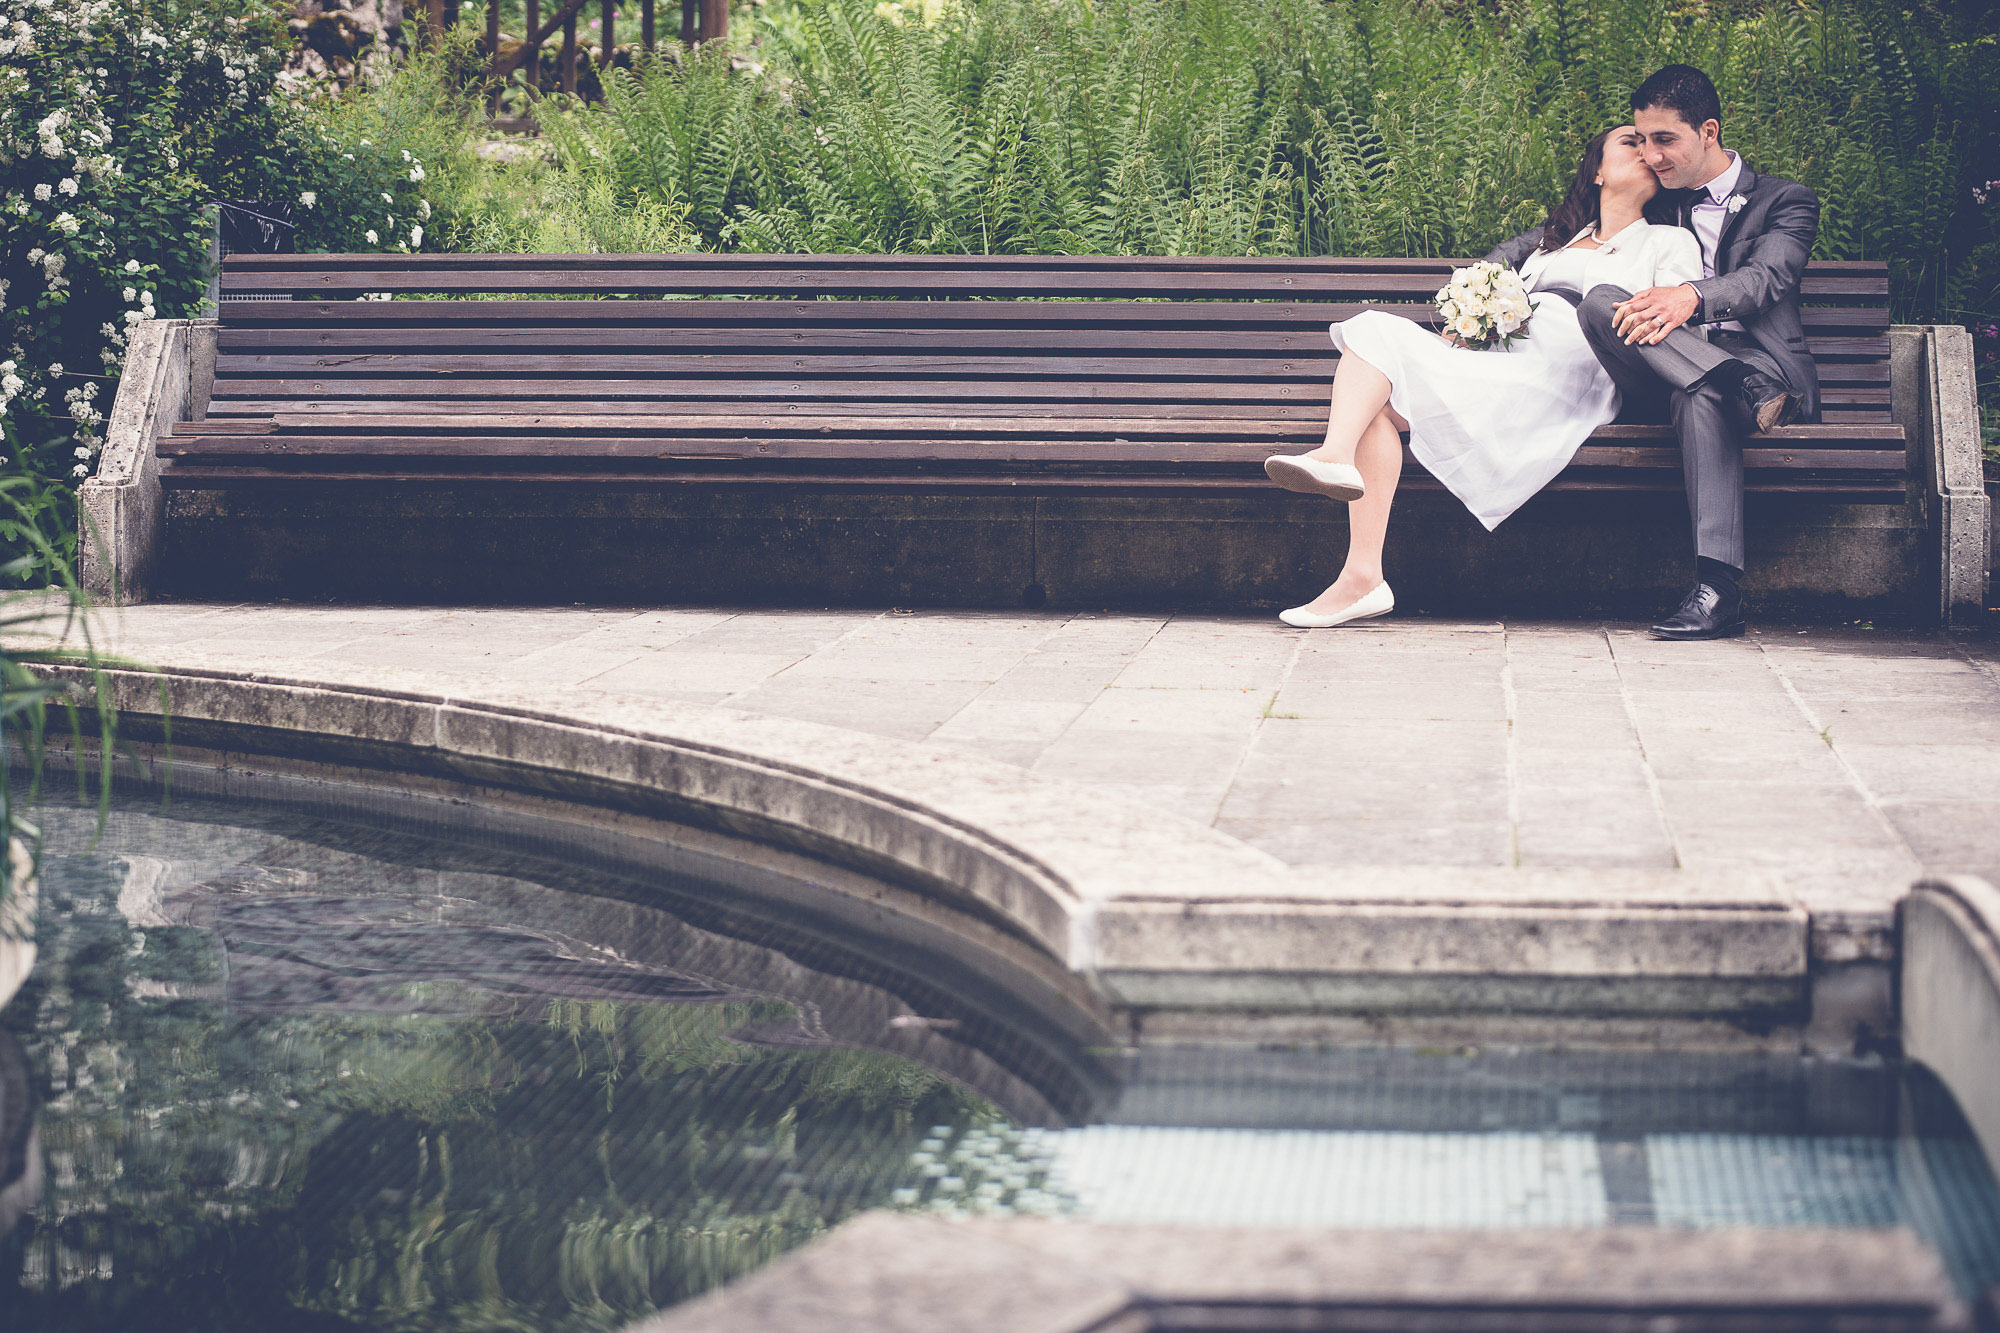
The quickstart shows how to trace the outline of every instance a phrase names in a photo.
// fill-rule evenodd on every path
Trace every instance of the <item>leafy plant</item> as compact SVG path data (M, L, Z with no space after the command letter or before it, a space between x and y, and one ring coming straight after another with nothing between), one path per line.
M0 906L31 871L39 843L39 830L23 813L39 793L45 740L52 706L67 712L70 732L80 732L79 705L61 686L37 674L34 668L56 661L81 661L95 673L101 661L91 634L86 596L77 581L69 553L49 540L43 513L57 503L58 486L24 476L0 477L0 550L21 552L0 564L0 584L28 586L28 590L0 593ZM97 773L100 808L107 808L111 792L111 751L116 723L109 690L97 689L90 702L99 743ZM27 767L25 779L15 774L17 756ZM13 920L0 911L0 925Z

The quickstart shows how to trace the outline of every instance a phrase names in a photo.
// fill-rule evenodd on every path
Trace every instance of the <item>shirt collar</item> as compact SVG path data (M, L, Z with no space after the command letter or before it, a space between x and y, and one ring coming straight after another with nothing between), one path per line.
M1718 204L1723 203L1734 193L1742 172L1743 164L1739 155L1732 150L1728 150L1730 164L1725 171L1709 182L1705 187L1711 201Z

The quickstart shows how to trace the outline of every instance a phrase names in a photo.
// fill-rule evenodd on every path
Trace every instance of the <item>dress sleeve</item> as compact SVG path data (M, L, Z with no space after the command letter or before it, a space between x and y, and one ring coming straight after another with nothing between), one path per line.
M1654 256L1653 284L1657 286L1674 286L1702 279L1703 271L1700 242L1693 232L1682 227L1656 227L1657 246Z

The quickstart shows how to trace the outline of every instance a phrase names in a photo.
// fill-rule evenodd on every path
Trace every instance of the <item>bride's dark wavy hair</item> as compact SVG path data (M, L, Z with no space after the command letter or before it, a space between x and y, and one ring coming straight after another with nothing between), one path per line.
M1601 221L1599 187L1594 181L1602 165L1610 129L1597 134L1587 143L1575 175L1564 198L1551 212L1545 223L1539 248L1543 251L1560 250L1587 227L1594 226ZM1645 221L1662 225L1677 224L1679 205L1689 192L1661 189L1643 208Z

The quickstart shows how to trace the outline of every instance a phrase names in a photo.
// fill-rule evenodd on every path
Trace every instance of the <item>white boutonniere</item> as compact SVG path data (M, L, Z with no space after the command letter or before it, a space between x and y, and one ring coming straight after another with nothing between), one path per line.
M1741 194L1734 194L1726 201L1726 214L1732 215L1738 212L1747 205L1747 197Z

